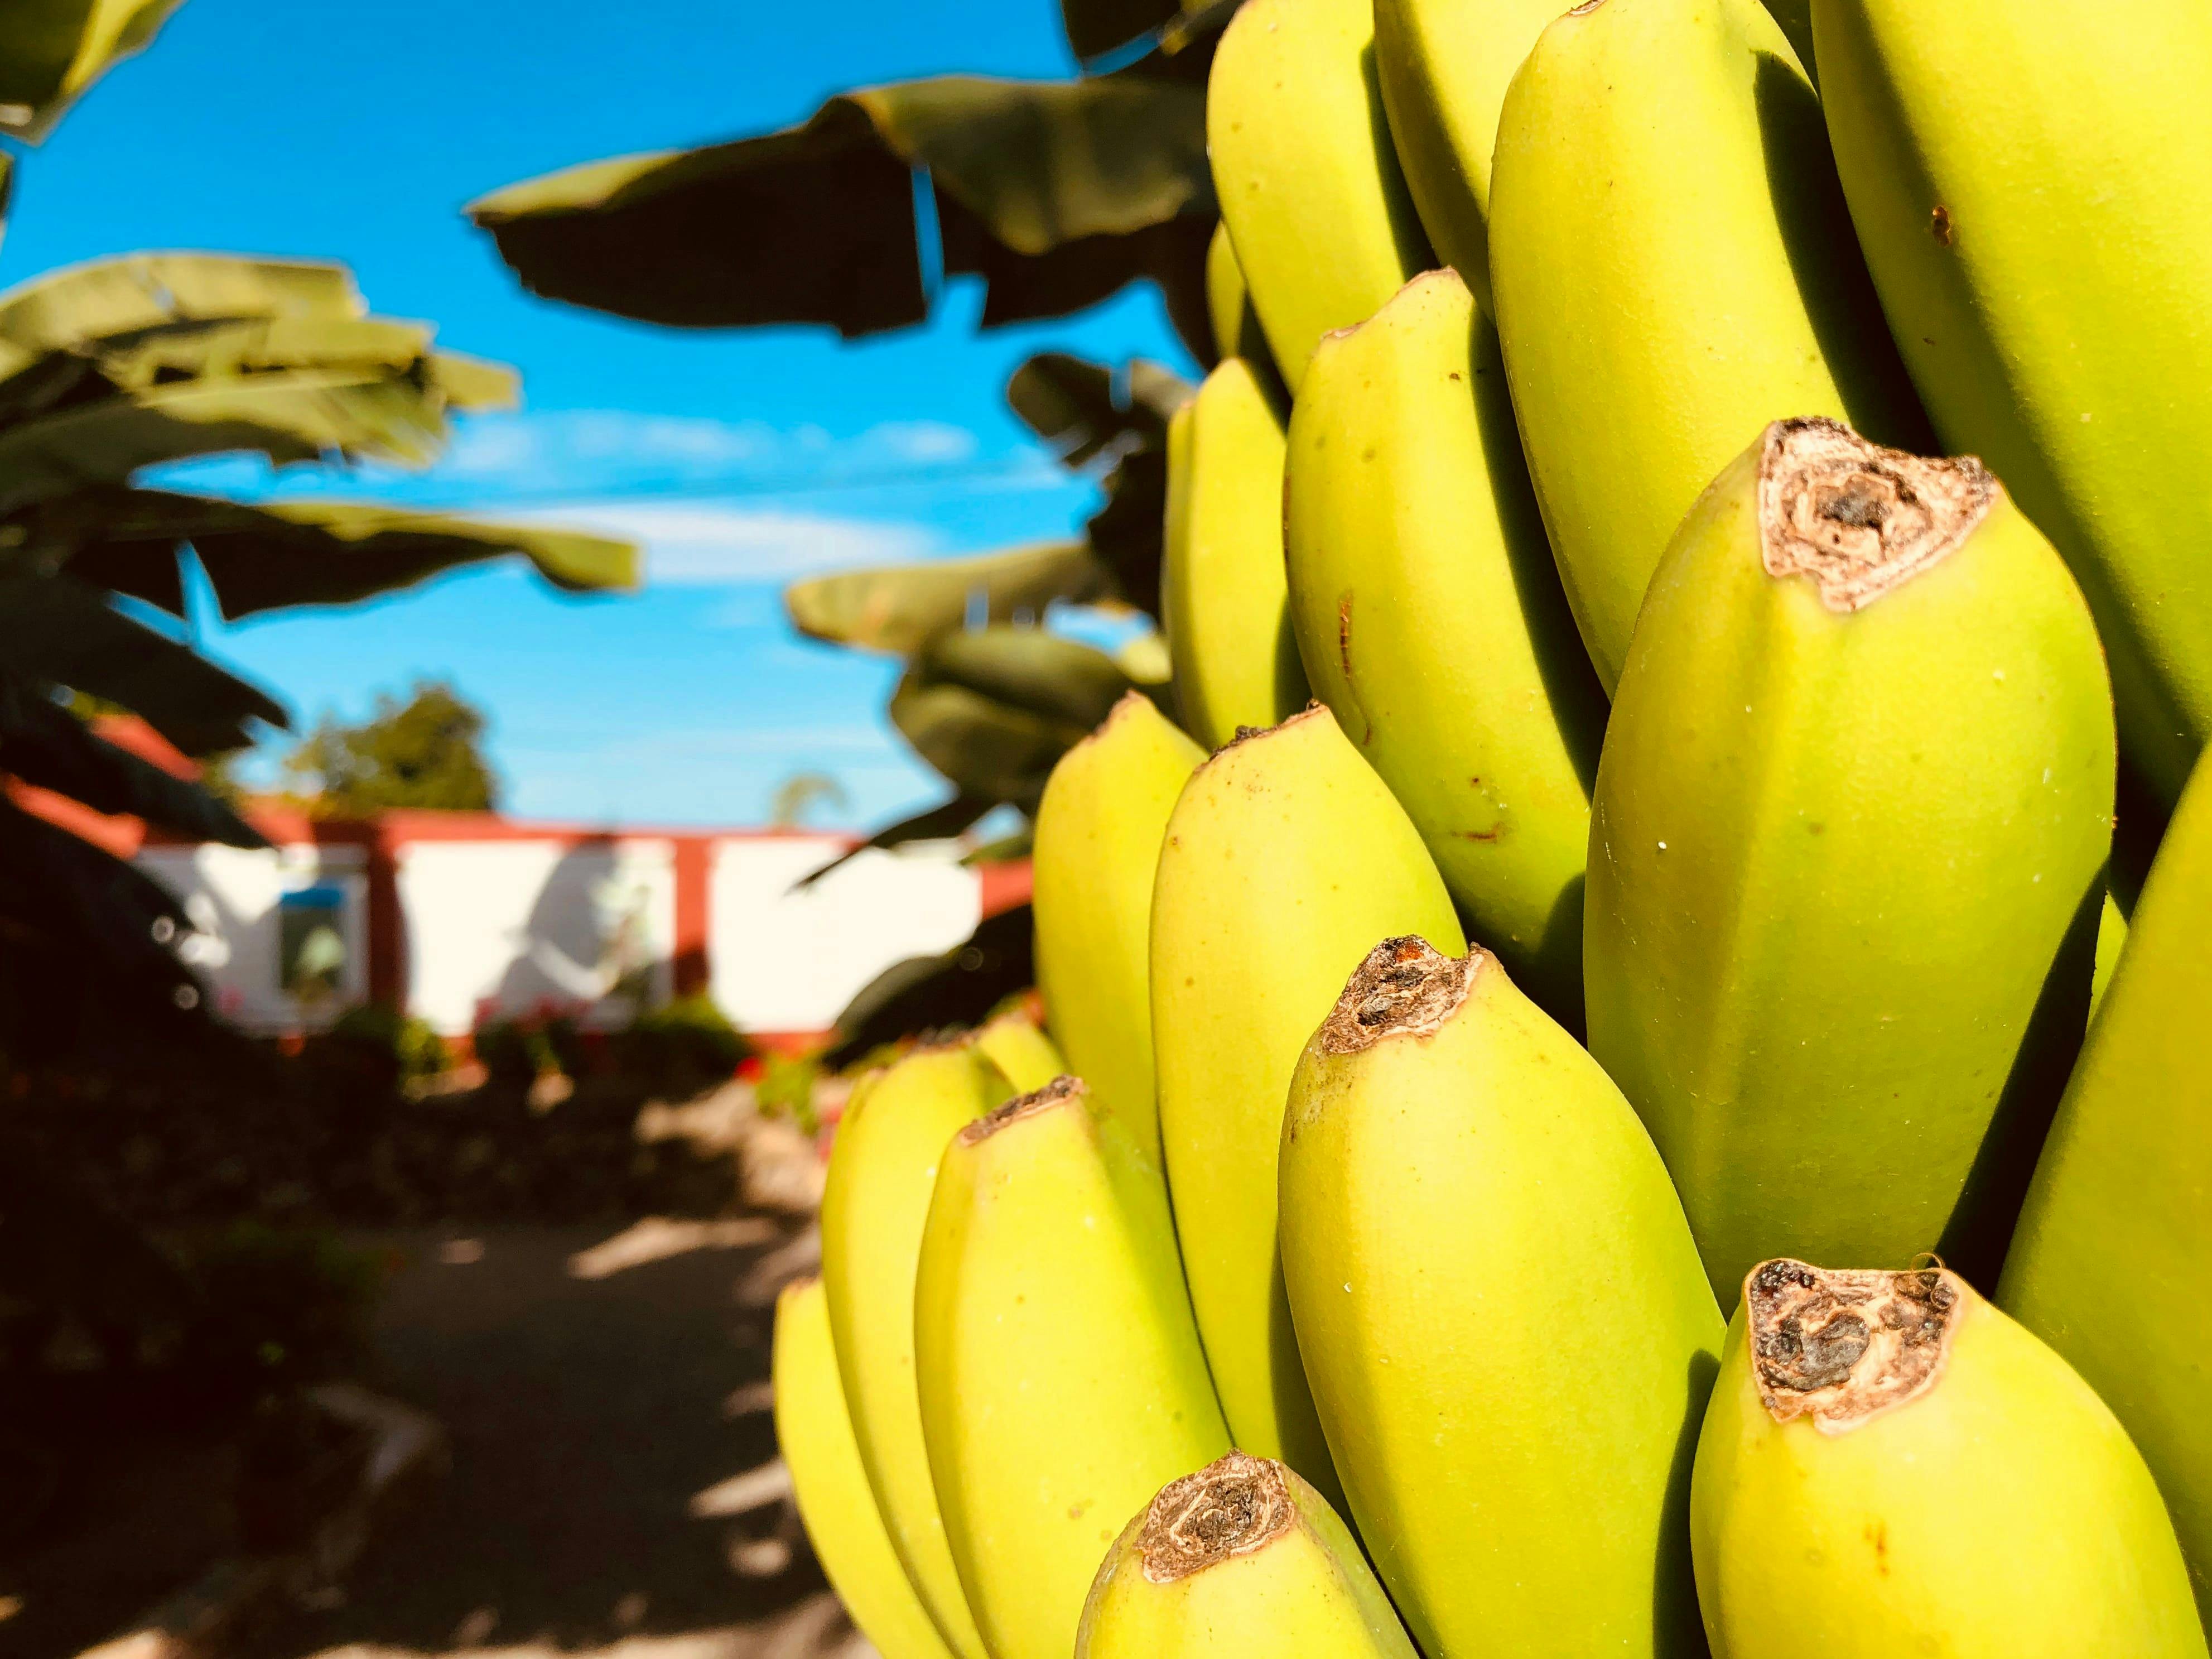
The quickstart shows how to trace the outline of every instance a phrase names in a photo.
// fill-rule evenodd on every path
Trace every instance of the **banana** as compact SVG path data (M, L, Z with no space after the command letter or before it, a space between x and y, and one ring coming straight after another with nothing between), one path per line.
M1246 361L1231 357L1209 374L1195 397L1171 417L1169 435L1169 481L1162 578L1164 630L1169 643L1177 715L1185 730L1209 750L1228 742L1241 726L1270 726L1304 705L1308 692L1287 617L1282 529L1285 423L1259 374Z
M2202 462L2212 416L2212 13L2197 0L1960 0L1935 9L1907 0L1822 0L1814 15L1836 161L1878 290L1944 445L1981 455L2069 561L2085 591L2108 653L2124 752L2168 808L2212 727L2212 568L2200 550L2212 537L2212 484Z
M1413 933L1455 953L1465 945L1447 892L1412 823L1318 704L1279 726L1236 740L1196 769L1171 815L1155 881L1152 929L1152 1013L1161 1137L1191 1296L1220 1401L1237 1445L1288 1462L1327 1492L1335 1480L1300 1366L1277 1255L1277 1156L1286 1094L1301 1050L1376 938Z
M2000 1304L2066 1358L2110 1404L2141 1448L2168 1500L2205 1611L2212 1603L2212 1429L2203 1412L2203 1378L2212 1368L2212 1315L2203 1290L2212 1268L2212 1218L2203 1198L2212 1182L2212 1067L2202 1026L2212 1000L2212 959L2204 948L2204 919L2212 914L2212 767L2201 766L2169 828L2135 910L2118 969L2095 1020L2039 1164L2000 1284Z
M1818 1654L1824 1659L1886 1659L1912 1652L1972 1659L2202 1659L2207 1651L2172 1525L2148 1468L2113 1414L2063 1359L1948 1271L1826 1271L1786 1259L1761 1263L1748 1278L1698 1446L1691 1488L1691 1548L1713 1659Z
M1990 1283L2085 1018L2113 800L2115 745L2101 654L2086 605L2057 554L1977 462L1924 459L1877 447L1829 420L1778 422L1712 484L1683 526L1654 579L1612 714L1594 800L1584 944L1589 1049L1641 1113L1676 1181L1717 1293L1728 1304L1753 1263L1776 1254L1900 1264L1929 1249Z
M871 1073L854 1089L833 1145L821 1211L823 1277L841 1376L864 1467L900 1562L942 1637L962 1659L992 1659L975 1628L947 1545L925 1449L914 1361L912 1310L918 1256L940 1154L952 1134L1007 1098L1006 1080L969 1039L915 1050L886 1070Z
M1324 332L1363 320L1431 260L1428 246L1390 144L1372 63L1373 27L1370 0L1248 0L1220 35L1206 88L1207 147L1222 216L1278 370L1295 392L1310 355Z
M1122 1519L1163 1485L1218 1457L1231 1446L1189 1309L1161 1170L1111 1121L1093 1121L1081 1082L1064 1076L960 1130L945 1152L922 1243L913 1320L924 1433L950 1544L980 1631L994 1659L1064 1659L1071 1650L1088 1589Z
M977 1051L995 1067L1015 1093L1025 1093L1041 1087L1066 1070L1066 1063L1056 1044L1028 1014L1017 1006L994 1017L976 1030L974 1041Z
M2095 945L2089 1011L2092 1021L2117 969L2129 931L2129 921L2108 885L2101 907Z
M1443 262L1458 271L1486 313L1492 312L1486 221L1499 116L1510 81L1546 27L1563 9L1557 0L1374 0L1375 58L1380 92L1397 155L1429 239Z
M1205 278L1208 313L1218 359L1240 357L1255 365L1270 363L1264 332L1251 304L1249 292L1230 239L1225 222L1218 222L1210 239L1206 258Z
M1537 497L1581 634L1608 692L1618 681L1648 580L1674 530L1707 483L1771 420L1798 415L1843 416L1881 441L1925 447L1925 427L1860 259L1830 160L1818 101L1777 25L1755 0L1597 0L1553 21L1511 82L1498 131L1490 216L1492 280L1503 351Z
M1281 1463L1232 1452L1206 1468L1167 1486L1125 1528L1102 1565L1085 1609L1073 1659L1238 1659L1258 1654L1274 1659L1418 1659L1415 1651L1348 1530L1316 1490Z
M1479 948L1455 962L1415 939L1393 939L1372 950L1307 1047L1290 1090L1279 1171L1282 1267L1307 1374L1359 1532L1416 1641L1430 1655L1702 1656L1677 1468L1693 1443L1720 1347L1723 1326L1673 1186L1645 1129L1599 1066Z
M1590 797L1607 708L1575 631L1528 486L1492 330L1456 274L1444 270L1417 277L1368 322L1327 337L1315 355L1291 418L1285 513L1291 618L1312 687L1413 817L1474 934L1506 961L1545 1007L1572 1028L1581 1028L1581 898Z
M1034 842L1036 960L1040 988L1071 1069L1087 1081L1095 1108L1117 1123L1136 1147L1157 1162L1161 1154L1155 1093L1149 983L1149 934L1153 877L1170 815L1182 787L1205 755L1139 693L1121 699L1100 729L1075 745L1054 768L1036 812Z
M821 1280L812 1279L787 1285L778 1297L771 1358L775 1433L781 1455L790 1473L799 1514L826 1577L854 1622L885 1659L953 1659L917 1596L894 1550L862 1464L841 1383Z

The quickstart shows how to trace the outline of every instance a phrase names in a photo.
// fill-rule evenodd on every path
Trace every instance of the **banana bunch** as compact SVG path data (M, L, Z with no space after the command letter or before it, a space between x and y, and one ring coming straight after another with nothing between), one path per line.
M1438 1659L2204 1658L2212 1578L2212 769L2192 766L2212 726L2212 16L2197 0L1246 0L1218 41L1206 104L1219 223L1205 267L1218 364L1170 429L1160 698L1133 694L1054 771L1036 815L1035 945L1046 1030L1018 1013L921 1044L859 1083L830 1157L821 1286L791 1291L778 1315L779 1429L826 1571L887 1659L1160 1659L1251 1652Z

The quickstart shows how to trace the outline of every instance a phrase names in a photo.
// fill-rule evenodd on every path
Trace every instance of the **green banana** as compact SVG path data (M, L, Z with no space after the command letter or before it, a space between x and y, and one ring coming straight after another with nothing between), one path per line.
M1239 357L1256 365L1270 362L1266 340L1230 238L1225 222L1218 222L1210 239L1206 258L1205 278L1208 314L1218 359Z
M1845 416L1881 441L1925 447L1924 425L1853 240L1815 96L1778 26L1755 0L1599 0L1553 21L1513 80L1498 132L1490 217L1492 280L1505 363L1537 496L1581 634L1608 692L1619 679L1647 581L1674 530L1707 483L1771 420L1801 413Z
M1284 418L1251 364L1233 357L1218 365L1170 422L1168 490L1162 576L1163 627L1169 646L1178 720L1207 749L1220 747L1243 726L1271 725L1304 704L1307 689L1287 617L1282 531Z
M1594 802L1584 945L1589 1048L1639 1110L1674 1176L1717 1293L1732 1298L1751 1265L1773 1254L1901 1263L1929 1249L1990 1283L2085 1018L2115 782L2111 706L2094 625L2061 560L1978 462L1923 459L1870 445L1833 421L1778 422L1716 480L1686 520L1654 579L1612 714Z
M1691 1497L1691 1544L1712 1659L1765 1659L1783 1654L1860 1659L1939 1653L1953 1659L2201 1659L2207 1652L2171 1522L2143 1461L2112 1413L2063 1359L1948 1271L1826 1271L1779 1259L1759 1265L1747 1279L1697 1449Z
M773 1338L772 1380L776 1440L791 1476L800 1517L829 1582L855 1623L885 1659L953 1659L896 1558L862 1464L840 1380L822 1281L811 1279L787 1285L779 1296Z
M2108 885L2102 902L2095 944L2089 1012L2092 1021L2118 967L2129 930L2129 921Z
M1819 69L1815 61L1814 43L1811 19L1812 0L1763 0L1764 7L1780 28L1816 89L1820 86Z
M1206 102L1207 149L1224 221L1278 370L1295 392L1310 355L1324 332L1363 320L1431 260L1424 234L1390 144L1372 63L1373 27L1370 0L1247 0L1220 36L1209 76Z
M1256 1653L1274 1659L1418 1659L1415 1650L1363 1559L1358 1543L1319 1492L1285 1465L1233 1451L1206 1468L1168 1485L1124 1529L1102 1565L1083 1613L1073 1659L1240 1659Z
M1306 1371L1360 1534L1421 1650L1435 1654L1702 1656L1677 1468L1694 1443L1723 1328L1674 1190L1643 1125L1599 1066L1478 947L1456 962L1414 939L1394 939L1372 950L1307 1047L1289 1092L1279 1171L1282 1267Z
M1041 1087L1066 1070L1066 1062L1056 1044L1026 1012L1016 1006L989 1019L975 1031L975 1047L998 1071L1015 1093L1025 1093Z
M1980 454L2069 561L2086 592L2108 653L2124 751L2165 807L2174 802L2212 726L2212 483L2202 459L2212 410L2212 11L2197 0L1957 0L1935 8L1911 0L1824 0L1813 9L1835 158L1878 290L1944 445Z
M1156 1161L1160 1156L1148 975L1152 880L1170 815L1182 787L1205 755L1141 694L1130 693L1116 705L1106 722L1060 760L1047 783L1034 823L1035 947L1039 987L1072 1070L1087 1080L1096 1108L1116 1122L1138 1148Z
M1063 1659L1072 1648L1087 1591L1123 1517L1165 1483L1220 1456L1231 1445L1190 1312L1161 1169L1110 1121L1093 1121L1081 1083L1065 1076L961 1129L945 1151L922 1245L913 1311L924 1435L950 1544L979 1628L993 1659Z
M2036 1173L2000 1285L2000 1304L2071 1362L2111 1406L2142 1449L2171 1506L2203 1607L2212 1614L2212 1430L2203 1408L2203 1378L2212 1368L2212 1312L2203 1291L2212 1265L2212 1218L2203 1197L2212 1181L2212 1066L2202 1025L2212 1002L2212 957L2205 951L2205 920L2212 912L2212 768L2202 764L2170 826L2136 908L2117 972L2087 1039Z
M871 1073L854 1089L833 1143L821 1210L823 1276L839 1366L862 1461L898 1558L935 1626L961 1659L992 1659L975 1626L947 1544L926 1453L915 1368L912 1314L917 1261L939 1158L951 1135L1005 1100L1009 1091L998 1069L981 1055L971 1039L916 1049L887 1069Z
M1380 91L1394 143L1422 222L1440 259L1458 271L1486 313L1492 312L1487 227L1493 153L1508 84L1545 27L1564 9L1558 0L1374 0L1375 59Z
M1581 902L1590 794L1607 709L1564 600L1522 458L1492 329L1454 272L1418 276L1368 322L1327 337L1315 355L1291 416L1284 510L1292 621L1311 685L1413 818L1474 934L1506 961L1549 1011L1577 1030L1581 1024Z
M1447 892L1412 823L1318 704L1276 727L1244 737L1216 753L1192 775L1170 817L1155 881L1151 941L1152 1013L1160 1126L1176 1223L1195 1313L1224 1411L1238 1445L1287 1462L1326 1492L1335 1483L1290 1324L1277 1249L1277 1156L1287 1089L1304 1045L1376 938L1414 933L1455 953L1465 945Z

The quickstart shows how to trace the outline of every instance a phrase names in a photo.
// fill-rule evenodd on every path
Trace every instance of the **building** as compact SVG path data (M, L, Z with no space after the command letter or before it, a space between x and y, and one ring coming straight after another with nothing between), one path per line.
M465 1034L485 1018L562 1009L589 1027L609 1029L673 996L705 990L738 1026L758 1038L798 1040L825 1032L854 994L894 962L952 949L985 917L1028 901L1027 862L963 867L949 843L857 854L815 884L802 879L854 848L854 837L804 830L604 828L515 821L494 813L392 811L365 821L318 819L293 809L260 806L246 816L272 845L258 850L185 842L19 784L11 790L19 802L132 861L174 894L195 927L179 946L224 1018L250 1031L275 1036L316 1029L366 1000L396 1004L448 1036ZM191 764L141 726L101 733L174 770Z

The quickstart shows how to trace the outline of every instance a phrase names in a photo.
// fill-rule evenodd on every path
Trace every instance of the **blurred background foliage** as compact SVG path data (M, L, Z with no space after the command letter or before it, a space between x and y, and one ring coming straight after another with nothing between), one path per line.
M927 320L951 277L982 282L981 327L1069 315L1139 281L1155 284L1175 328L1201 367L1218 360L1205 293L1206 251L1218 220L1204 139L1205 82L1215 42L1237 0L1060 0L1060 24L1081 75L1058 82L947 76L856 89L831 98L799 126L691 148L590 161L496 191L468 210L528 291L647 323L692 329L814 323L854 338ZM875 833L870 848L963 834L996 808L1030 815L1054 763L1130 689L1167 698L1168 663L1154 632L1111 653L1047 629L1055 607L1084 606L1158 620L1168 420L1193 392L1182 376L1142 358L1109 365L1048 351L1023 362L1004 389L1009 407L1067 468L1096 481L1103 501L1078 538L959 559L846 571L793 584L785 596L792 623L809 638L903 659L886 715L911 748L945 780L944 799ZM906 1018L927 1025L972 1018L1029 972L1025 909L942 963L904 964L861 994L841 1021L842 1049ZM1027 844L1020 830L993 848L1017 854Z

